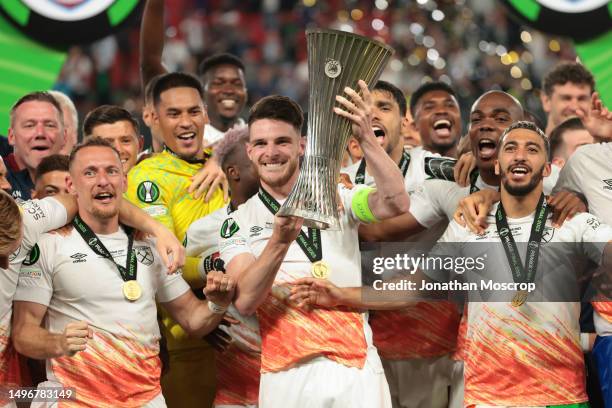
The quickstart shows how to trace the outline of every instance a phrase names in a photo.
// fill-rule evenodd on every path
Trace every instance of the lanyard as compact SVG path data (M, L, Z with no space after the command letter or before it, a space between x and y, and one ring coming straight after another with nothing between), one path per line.
M365 157L361 162L357 170L355 178L355 184L364 184L365 180L365 176L366 164ZM401 171L404 178L405 178L410 162L410 155L408 152L404 151L401 159L398 165Z
M538 259L540 246L549 209L542 194L538 203L528 242L524 267L521 263L517 246L507 222L507 218L502 203L500 202L495 216L497 229L505 251L507 259L510 265L513 277L514 283L531 283L535 281L535 277L537 270Z
M476 169L474 169L470 175L470 194L480 191L480 188L476 186L476 183L479 176L479 171L476 167Z
M126 282L132 280L136 280L137 274L137 260L136 255L132 249L133 243L133 234L129 234L128 241L128 254L125 267L116 263L108 250L96 235L77 213L73 221L73 224L78 232L90 248L98 255L113 262L117 268L122 278Z
M301 230L296 240L302 250L311 262L321 261L322 257L322 249L321 234L320 230L313 228L308 228L308 235ZM262 188L259 189L259 197L270 212L275 215L278 212L280 205L269 193Z

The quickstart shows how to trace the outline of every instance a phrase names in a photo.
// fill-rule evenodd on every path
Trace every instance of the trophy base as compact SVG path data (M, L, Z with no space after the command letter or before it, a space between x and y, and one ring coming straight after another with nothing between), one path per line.
M303 160L298 178L288 198L279 210L278 215L283 216L295 216L304 218L304 226L312 228L335 230L340 229L340 224L338 210L338 174L339 164L334 158L306 154Z
M276 215L283 216L291 216L302 217L304 220L303 225L308 228L315 228L321 230L331 230L333 231L341 229L338 220L334 216L326 217L316 212L295 208L287 208L284 212L282 207Z

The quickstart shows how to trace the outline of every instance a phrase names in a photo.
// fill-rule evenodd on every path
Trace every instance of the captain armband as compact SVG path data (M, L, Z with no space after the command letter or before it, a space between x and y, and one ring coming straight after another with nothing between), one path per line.
M371 210L368 203L368 199L370 195L376 190L371 187L366 187L358 190L355 194L352 200L351 207L356 217L361 221L367 223L375 223L379 221L374 215Z

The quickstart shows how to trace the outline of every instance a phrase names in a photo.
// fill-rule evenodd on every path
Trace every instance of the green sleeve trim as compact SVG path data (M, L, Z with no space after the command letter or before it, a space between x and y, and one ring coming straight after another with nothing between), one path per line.
M368 203L368 199L371 193L375 192L375 188L370 187L359 189L355 194L352 200L351 206L353 211L357 218L363 222L368 223L375 223L380 221L374 216L371 210Z

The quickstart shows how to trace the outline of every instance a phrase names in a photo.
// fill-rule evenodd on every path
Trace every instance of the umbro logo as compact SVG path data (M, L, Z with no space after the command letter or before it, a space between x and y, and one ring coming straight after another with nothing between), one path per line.
M260 235L263 228L259 226L254 226L250 228L250 233L251 233L250 237L260 236L258 235Z
M608 190L612 190L612 179L604 179L606 180L601 180L606 184L603 188Z
M76 253L72 255L69 257L73 259L73 263L81 263L86 262L86 259L83 259L88 255L81 253Z

